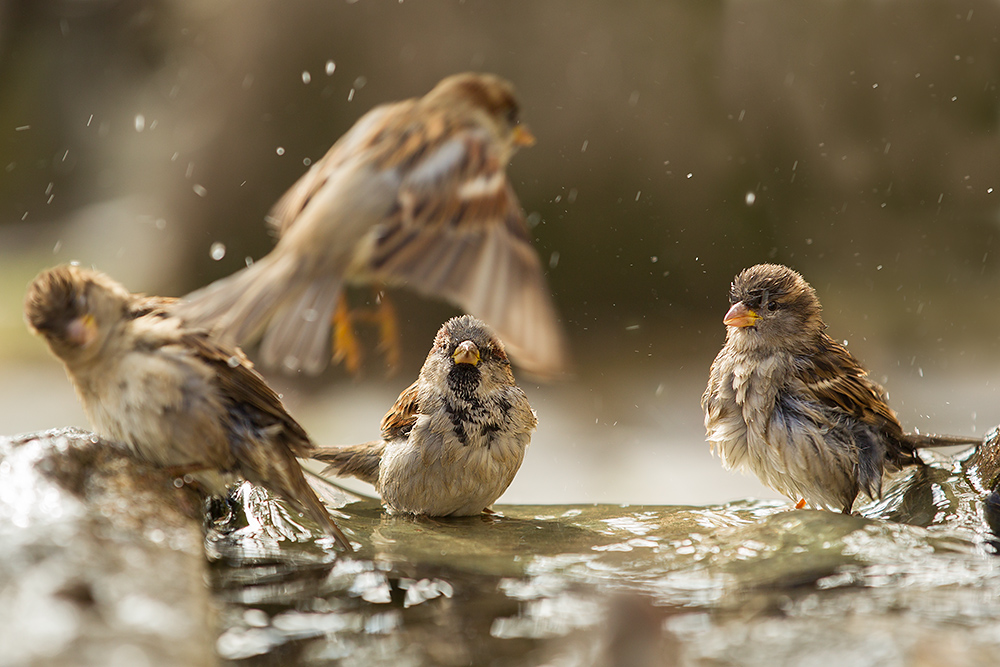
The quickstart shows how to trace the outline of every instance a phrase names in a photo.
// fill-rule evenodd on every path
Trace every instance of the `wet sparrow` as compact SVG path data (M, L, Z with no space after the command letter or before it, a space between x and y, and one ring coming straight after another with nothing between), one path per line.
M265 487L299 506L349 552L349 543L305 479L296 457L309 457L315 449L312 442L238 348L221 344L205 331L189 328L171 312L174 300L133 294L102 273L67 264L41 273L29 288L24 309L30 329L44 337L53 353L62 361L94 429L103 437L122 443L147 462L194 475L214 493L223 493L232 473Z
M535 141L518 119L518 107L510 83L493 75L466 73L448 77L423 97L376 107L363 116L280 200L269 217L280 238L274 250L251 266L189 295L179 313L195 325L209 325L239 343L249 343L262 335L261 356L263 363L316 374L329 363L331 319L345 283L375 283L403 286L446 299L488 322L506 342L510 355L521 368L542 378L561 374L567 365L563 334L519 203L505 173L514 151Z
M515 384L502 342L480 321L468 315L449 320L439 331L417 380L402 393L382 421L382 440L354 446L325 448L313 457L330 464L325 472L354 476L374 485L386 506L395 512L441 516L464 516L482 513L506 490L520 466L537 420L523 391Z
M826 335L820 304L812 287L796 272L781 265L761 264L744 270L734 280L729 293L732 306L723 319L728 328L725 345L713 363L709 382L702 399L708 440L727 468L749 468L768 486L794 500L803 499L811 505L849 513L860 491L874 499L880 497L883 472L920 461L914 450L921 438L904 434L894 411L886 404L884 390L872 380L847 349Z

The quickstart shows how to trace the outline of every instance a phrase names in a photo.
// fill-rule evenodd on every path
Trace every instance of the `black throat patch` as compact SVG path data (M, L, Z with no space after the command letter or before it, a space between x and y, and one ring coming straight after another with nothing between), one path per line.
M468 436L466 432L466 425L482 412L482 404L476 393L481 381L481 373L477 367L467 364L456 364L448 373L447 381L450 389L458 400L454 402L447 400L445 404L445 409L454 428L455 435L463 445L468 446Z

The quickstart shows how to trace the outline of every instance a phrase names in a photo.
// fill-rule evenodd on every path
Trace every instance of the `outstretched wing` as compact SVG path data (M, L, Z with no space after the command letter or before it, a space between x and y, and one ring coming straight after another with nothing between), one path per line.
M485 130L467 130L446 142L422 160L401 183L397 203L387 220L377 231L367 267L374 277L448 300L488 323L500 337L514 361L526 371L548 379L566 372L568 364L564 337L542 268L516 196L506 177L505 166Z
M381 152L385 134L372 130L393 117L406 116L408 108L414 106L414 99L376 107L363 116L342 136L333 145L321 159L314 163L308 171L297 180L272 208L267 217L268 223L279 237L285 234L313 198L349 159L357 159L370 151Z

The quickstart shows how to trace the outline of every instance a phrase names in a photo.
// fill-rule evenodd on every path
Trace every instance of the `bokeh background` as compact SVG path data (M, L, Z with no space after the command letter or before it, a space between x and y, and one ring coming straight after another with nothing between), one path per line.
M468 70L492 71L513 80L537 145L516 155L509 172L528 214L572 343L577 373L555 387L523 383L540 417L538 433L505 502L711 503L745 496L774 497L753 478L723 471L704 443L699 402L710 364L723 342L728 283L741 268L762 261L783 262L801 271L819 291L832 336L845 340L885 386L907 429L981 435L999 422L1000 172L1000 4L993 2L698 0L603 2L510 0L421 3L392 0L0 0L0 434L87 423L60 368L24 329L20 307L26 285L42 268L73 260L102 269L135 290L176 296L236 270L272 247L263 220L271 204L359 117L375 104L423 94L447 74ZM270 376L316 441L330 445L374 438L380 417L415 375L438 325L456 311L445 305L397 291L405 335L402 371L388 379L373 353L360 380L334 368L316 380Z

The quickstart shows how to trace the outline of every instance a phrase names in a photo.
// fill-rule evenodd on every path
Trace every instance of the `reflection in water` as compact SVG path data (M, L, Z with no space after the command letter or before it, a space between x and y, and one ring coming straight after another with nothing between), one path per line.
M373 501L352 502L339 509L359 546L357 561L303 539L296 521L269 526L272 550L247 550L248 527L232 532L210 531L209 540L215 553L214 586L226 604L218 650L222 658L260 665L293 660L305 663L437 665L466 664L780 664L811 659L836 664L907 664L918 654L927 665L971 664L1000 647L994 628L1000 616L1000 574L980 511L980 482L964 456L936 457L930 470L902 472L888 483L886 497L852 516L809 510L790 510L788 503L744 501L716 507L502 506L500 516L449 520L389 516ZM268 515L288 518L284 511L271 509ZM931 635L941 641L928 647Z

